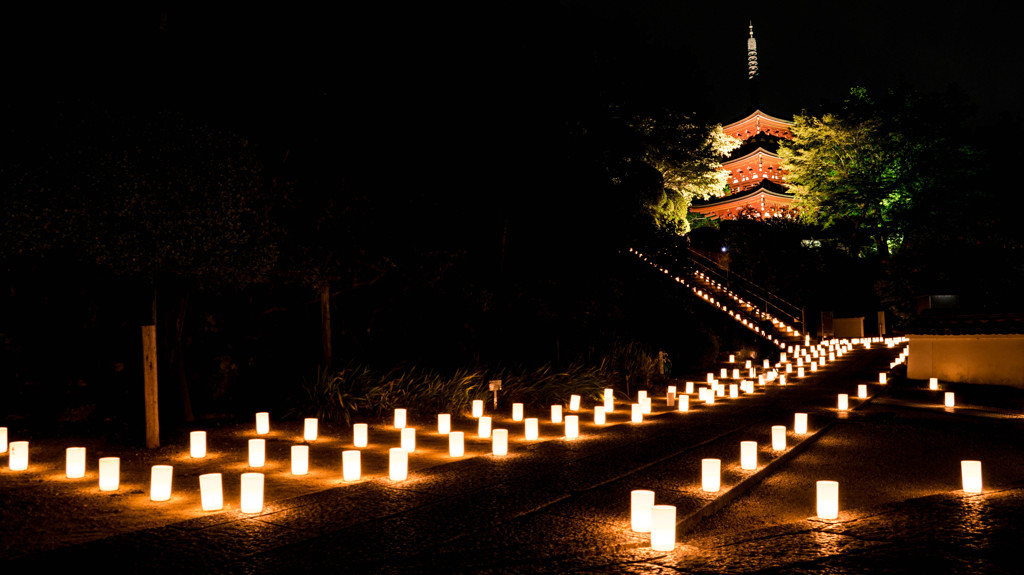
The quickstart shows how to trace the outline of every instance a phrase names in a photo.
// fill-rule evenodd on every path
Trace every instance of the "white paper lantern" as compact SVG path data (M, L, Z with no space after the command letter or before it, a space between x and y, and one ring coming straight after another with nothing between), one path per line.
M490 438L491 434L491 416L481 416L478 421L478 438Z
M859 384L858 387L858 398L862 399L867 398L868 395L867 390L867 385L865 384Z
M248 459L249 467L263 467L265 463L265 439L250 439L248 442L249 451L248 452Z
M648 490L631 490L631 527L633 531L640 532L650 532L651 528L651 508L654 504L655 492Z
M525 430L524 428L525 439L531 441L537 440L539 436L539 422L538 418L526 418L524 424Z
M652 413L652 401L650 397L645 397L640 404L644 415L648 415Z
M16 471L26 470L28 466L29 454L29 443L26 441L15 441L9 443L9 470Z
M523 403L512 403L512 421L522 421L524 416L523 411L524 411L524 407Z
M270 428L269 425L269 412L257 412L255 418L256 416L256 433L260 435L269 433Z
M606 421L605 411L603 406L594 406L594 423L597 425L604 425Z
M402 429L406 427L407 417L407 410L404 408L396 408L394 411L394 427L397 429Z
M730 385L729 392L730 398L734 398L738 397L739 393L739 385L735 383L731 384Z
M204 458L206 455L206 431L192 431L190 434L190 456L193 458Z
M309 447L306 445L293 445L291 448L291 473L294 475L304 475L308 474L308 463Z
M798 367L797 376L799 378L803 378L805 375L805 371L803 367Z
M86 448L82 447L70 447L66 449L66 478L81 478L85 476L86 460Z
M817 517L824 519L837 519L838 515L838 490L839 484L835 481L826 481L817 481Z
M647 398L647 394L646 390L639 390L637 396L638 397L637 402L638 404L642 404L645 398Z
M400 442L401 448L414 453L416 446L416 432L415 428L407 427L401 430L401 437Z
M399 447L389 449L389 478L393 481L402 481L407 479L408 471L408 451Z
M438 414L438 434L445 435L451 432L451 418L450 414L444 413L446 414Z
M735 379L740 379L740 371L737 367L732 370L732 378Z
M551 405L551 422L556 424L561 423L563 418L561 405Z
M368 443L368 424L364 423L357 423L353 425L353 445L356 447L367 447Z
M318 437L318 418L304 418L304 431L303 436L305 441L315 441Z
M929 389L932 390L937 390L938 388L938 379L936 378L930 378L929 381Z
M754 441L741 441L741 468L745 470L755 470L757 467L757 443Z
M688 382L685 382L685 393L688 394L693 394L694 392L694 382L690 381L686 381Z
M264 476L262 473L252 472L241 473L241 484L240 507L241 512L246 513L260 513L263 508Z
M220 511L223 507L223 498L222 473L209 473L200 475L201 506L203 511Z
M848 394L838 394L838 398L837 407L839 411L844 411L848 410Z
M603 406L606 413L612 413L614 410L614 399L613 390L607 387L604 391Z
M651 534L651 546L653 551L673 551L675 547L676 533L676 507L669 505L652 505L650 512L651 520L650 528Z
M706 492L719 492L721 485L721 460L714 458L706 458L701 460L701 480L702 490Z
M786 431L786 427L781 425L771 426L772 438L772 449L775 451L783 451L787 448Z
M484 405L483 400L473 400L472 403L472 412L471 410L472 417L477 418L483 416Z
M638 423L642 422L643 418L643 410L641 404L631 404L631 421L634 423Z
M879 375L879 383L882 384L887 384L887 373L885 372L880 372Z
M116 491L119 487L119 457L105 457L99 459L99 487L101 491Z
M344 450L342 454L343 481L358 481L361 477L361 452L357 450Z
M796 413L794 420L794 433L797 435L805 435L808 431L808 417L806 413Z
M570 440L578 438L579 431L578 416L574 415L569 415L565 417L565 438Z
M6 453L8 450L8 427L0 427L0 453Z
M721 368L720 373L720 378L724 379L728 377L728 372L727 368Z
M685 395L682 395L677 398L677 408L679 412L684 412L689 410L689 396Z
M464 432L460 431L453 431L449 433L449 453L451 457L463 457L464 453Z
M172 492L173 467L169 465L154 465L151 469L151 501L165 501L169 500Z
M975 460L961 460L962 476L962 483L963 491L967 493L982 493L982 476L981 461Z
M570 402L569 407L570 411L578 411L580 408L581 397L575 394L570 396Z
M944 397L945 395L944 403L946 408L951 408L955 406L954 392L945 392Z
M499 429L492 430L492 454L496 456L503 456L507 454L508 450L508 429Z

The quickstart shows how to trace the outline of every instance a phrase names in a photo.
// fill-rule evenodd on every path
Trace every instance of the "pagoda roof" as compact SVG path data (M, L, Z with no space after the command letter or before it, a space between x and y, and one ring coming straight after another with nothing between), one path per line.
M731 158L723 162L723 167L727 167L728 165L741 162L753 158L760 154L762 154L773 158L780 159L780 156L776 153L765 149L759 146L755 149L747 153L742 156Z
M782 200L794 200L794 194L785 192L785 187L774 182L763 180L760 185L749 190L710 200L693 200L693 206L703 208L736 202L742 202L751 198L764 195Z
M757 109L738 120L726 125L723 125L723 130L729 134L730 128L734 129L748 122L755 121L759 118L774 122L788 126L791 126L795 123L791 120L788 120L772 116L758 109Z

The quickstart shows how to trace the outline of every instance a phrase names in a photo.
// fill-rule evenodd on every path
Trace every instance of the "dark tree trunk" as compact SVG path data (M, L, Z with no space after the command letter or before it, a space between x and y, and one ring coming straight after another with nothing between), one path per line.
M324 282L319 288L321 316L321 332L323 359L323 363L325 372L331 370L333 355L332 342L330 301L331 297L330 290L330 282Z

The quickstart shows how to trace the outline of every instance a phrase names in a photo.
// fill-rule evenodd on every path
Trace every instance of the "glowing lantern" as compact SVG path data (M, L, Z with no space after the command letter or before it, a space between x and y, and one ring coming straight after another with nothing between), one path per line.
M449 434L449 453L451 457L462 457L464 454L464 432L460 431L454 431Z
M642 422L643 418L643 407L639 404L631 404L631 421L634 423L638 423Z
M735 355L731 354L730 353L728 362L731 363L735 363Z
M786 386L787 383L785 374L781 374L783 375L779 375L779 385L782 386Z
M551 423L562 423L562 405L551 405Z
M269 412L257 412L256 415L256 433L260 435L269 433Z
M472 400L472 417L477 418L481 417L483 414L483 400Z
M867 385L865 384L859 384L858 387L858 393L857 397L863 399L863 398L867 398L868 394L867 393Z
M494 429L492 433L492 454L498 456L503 456L507 454L508 450L508 429Z
M406 427L407 419L407 410L404 408L396 408L394 411L394 427L397 429L402 429Z
M119 487L119 457L105 457L99 459L99 487L101 491L116 491Z
M631 527L633 531L640 532L650 532L651 528L651 508L654 504L655 492L648 490L631 490Z
M241 512L246 513L260 513L263 507L264 475L261 473L251 472L241 473L241 485L240 508Z
M685 384L685 393L688 394L693 394L694 392L694 382L688 380Z
M416 447L416 432L415 428L408 427L402 429L401 432L400 446L407 451L414 452Z
M263 467L265 463L265 439L250 439L248 442L249 451L248 452L248 462L250 467Z
M344 450L342 454L343 481L355 481L361 479L361 453L357 450Z
M817 517L824 519L837 519L838 515L838 482L834 481L823 481L816 481L817 489Z
M734 383L730 385L729 393L731 398L735 398L738 397L739 393L739 385Z
M676 393L674 389L666 392L666 406L671 407L675 405L676 397Z
M80 478L84 477L86 464L86 448L82 447L71 447L66 449L66 478Z
M797 435L805 435L808 431L808 418L806 413L796 413L794 423L794 433Z
M291 473L294 475L306 475L308 472L308 461L309 447L305 445L293 445L291 448Z
M490 438L491 432L491 417L487 416L481 416L478 421L478 438Z
M754 441L741 441L741 468L745 470L754 470L757 466L757 443Z
M982 493L982 478L981 461L973 460L961 460L962 476L962 481L963 491L967 493Z
M817 363L816 361L812 361L810 364L810 371L813 372L817 372Z
M769 369L770 367L770 363L768 359L764 359L763 362L763 368L765 369Z
M581 399L579 395L570 395L570 400L569 409L572 411L578 411L580 407L580 403Z
M153 465L151 471L151 501L166 501L170 499L172 489L173 467L169 465Z
M594 411L594 423L597 425L605 425L606 419L605 412L603 406L595 406Z
M451 430L451 419L450 414L438 414L438 434L447 435Z
M713 389L709 389L705 392L705 396L704 400L706 405L713 405L715 402L715 392Z
M637 403L642 405L643 401L647 398L647 394L646 390L641 390L639 391L638 392L638 396Z
M724 379L728 377L728 372L727 368L721 368L720 373L720 378Z
M929 381L929 389L932 390L937 390L938 388L938 379L936 378L930 378Z
M886 372L880 372L879 375L879 383L882 384L887 384L887 376Z
M651 522L650 526L651 536L651 544L652 550L659 551L673 551L675 547L676 532L676 507L671 505L652 505L650 512Z
M953 392L945 392L944 397L945 395L945 407L951 408L955 406L955 400Z
M304 418L304 431L303 436L305 441L315 441L318 436L318 418Z
M793 371L793 366L791 363L787 363L786 366L786 373L792 373Z
M203 511L217 511L223 509L223 498L222 477L222 473L210 473L200 475L201 506Z
M838 394L838 404L837 406L839 411L846 411L848 408L848 394Z
M706 492L719 492L721 485L721 459L707 458L701 460L701 464L702 471L701 475L702 479L702 490Z
M525 439L532 441L537 440L539 436L539 422L538 418L525 418Z
M644 397L640 404L644 415L648 415L652 413L652 399L649 397Z
M8 449L8 431L7 427L0 427L0 453L6 453Z
M752 361L748 359L745 363L745 368L748 369L752 368Z
M772 438L772 449L776 451L783 451L787 448L786 431L786 427L781 425L771 426Z
M17 441L9 443L9 470L16 471L26 470L28 466L29 452L29 445L27 441Z
M709 383L709 384L714 382L714 374L712 373L707 373L707 383Z
M678 397L678 403L677 408L679 412L684 412L689 410L689 396L683 395Z
M408 451L399 447L389 449L389 478L393 481L402 481L407 478L408 470Z
M524 408L523 403L512 403L512 420L517 422L523 420L523 410Z
M578 437L579 431L578 416L574 415L565 416L565 435L566 439L574 439Z
M353 425L353 445L357 447L366 447L368 444L368 424L364 423L357 423Z
M614 410L614 399L613 390L607 387L604 391L604 397L603 406L606 413L612 413Z
M805 372L803 367L798 367L797 376L797 377L802 378L804 377Z
M190 456L193 458L204 458L206 455L206 431L192 431L190 434Z

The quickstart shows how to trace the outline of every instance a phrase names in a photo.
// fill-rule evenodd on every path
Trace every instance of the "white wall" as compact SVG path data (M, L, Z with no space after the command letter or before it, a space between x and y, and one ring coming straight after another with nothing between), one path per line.
M934 376L941 381L978 383L1004 385L1024 388L1024 335L979 335L961 336L957 335L939 336L910 334L907 378L925 380Z

